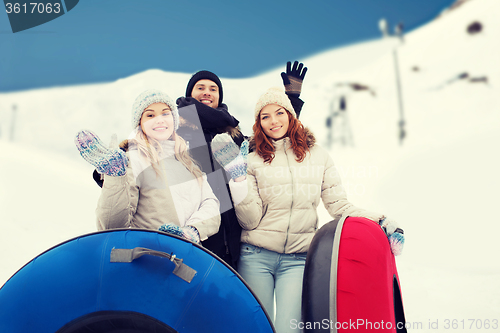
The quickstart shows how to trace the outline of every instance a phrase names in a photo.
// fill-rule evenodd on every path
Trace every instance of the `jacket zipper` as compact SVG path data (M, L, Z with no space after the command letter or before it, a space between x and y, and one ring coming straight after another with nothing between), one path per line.
M226 251L226 255L229 255L229 250L227 238L226 229L224 225L223 228L224 243Z
M291 177L292 192L291 193L292 197L289 215L289 220L287 228L285 241L283 251L283 253L286 253L286 248L288 240L289 231L290 227L291 219L293 204L293 192L294 188L293 183L293 177L290 169L290 165L287 152L286 142L286 138L285 137L283 147L288 166L288 167Z

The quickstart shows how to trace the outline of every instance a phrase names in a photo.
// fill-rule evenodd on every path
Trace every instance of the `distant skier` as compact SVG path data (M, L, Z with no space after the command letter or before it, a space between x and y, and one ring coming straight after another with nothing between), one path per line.
M350 88L354 89L352 84L347 86L343 85L336 88L336 96L330 101L330 114L326 120L326 125L328 130L327 139L327 147L331 147L335 141L340 141L345 146L354 146L354 140L347 112L347 96L350 92Z

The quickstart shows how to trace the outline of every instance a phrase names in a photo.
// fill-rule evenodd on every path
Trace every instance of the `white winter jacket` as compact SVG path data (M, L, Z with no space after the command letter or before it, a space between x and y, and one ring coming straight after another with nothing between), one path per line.
M213 193L204 174L201 186L196 179L185 167L182 163L175 159L174 150L175 141L166 141L162 143L163 151L160 156L165 177L158 176L153 168L144 158L140 157L137 148L133 145L127 146L127 155L129 162L126 175L119 177L105 176L104 183L96 211L98 229L102 230L118 228L136 228L157 230L162 224L169 223L181 226L190 225L196 227L202 241L218 232L220 223L219 202Z
M331 158L326 150L315 144L314 136L307 130L308 136L308 144L310 151L302 162L297 162L288 137L274 142L275 150L275 156L270 164L266 164L262 158L254 152L249 154L248 161L247 179L242 182L229 182L235 203L235 208L239 222L243 229L241 239L242 243L247 243L280 253L296 253L307 252L311 241L318 227L317 207L321 198L327 210L335 220L339 220L344 213L352 216L369 218L374 221L379 221L384 215L367 211L354 206L348 201L338 173ZM237 204L236 199L245 191L249 191L242 201Z

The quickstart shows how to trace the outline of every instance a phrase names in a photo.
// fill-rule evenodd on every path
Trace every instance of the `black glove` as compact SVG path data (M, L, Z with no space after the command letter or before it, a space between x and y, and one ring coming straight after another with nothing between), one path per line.
M285 89L286 93L291 96L298 97L300 96L302 83L304 78L307 71L307 67L303 67L303 64L295 61L292 68L291 62L287 62L287 66L286 73L282 71L281 75Z

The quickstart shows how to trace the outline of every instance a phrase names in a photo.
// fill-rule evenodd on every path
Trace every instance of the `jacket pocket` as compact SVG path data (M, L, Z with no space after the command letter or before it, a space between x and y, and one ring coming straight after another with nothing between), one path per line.
M304 253L295 253L294 256L296 260L299 260L306 261L307 256L307 252L302 252Z
M240 248L240 255L242 256L254 254L257 250L257 247L253 245L249 244L243 243Z

